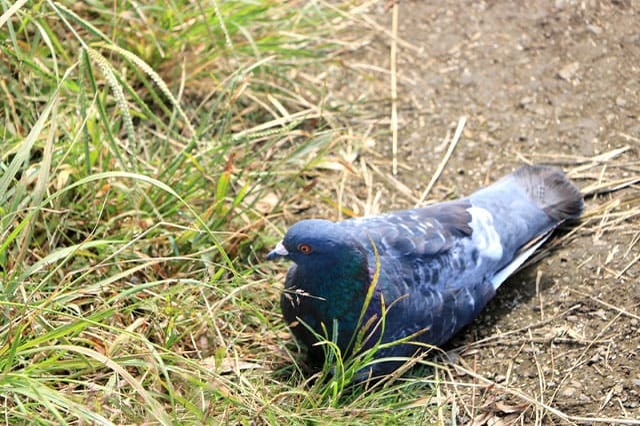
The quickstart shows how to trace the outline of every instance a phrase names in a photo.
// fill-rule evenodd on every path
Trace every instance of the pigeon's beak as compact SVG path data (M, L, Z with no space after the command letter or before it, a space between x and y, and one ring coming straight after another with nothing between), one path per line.
M267 260L274 260L283 257L287 257L289 253L284 246L282 241L280 241L276 246L267 256Z

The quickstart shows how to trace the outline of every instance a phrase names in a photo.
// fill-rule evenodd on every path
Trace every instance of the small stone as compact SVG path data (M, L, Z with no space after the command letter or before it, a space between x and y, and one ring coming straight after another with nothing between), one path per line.
M563 79L570 82L578 70L580 65L579 62L573 62L566 65L558 72L558 76Z
M569 398L574 397L577 391L575 388L571 387L568 387L563 390L562 389L561 395L566 398Z
M604 30L600 27L596 25L587 25L587 29L596 35L600 35L603 31Z
M596 311L591 314L595 316L605 321L607 320L606 312L602 309L600 309Z
M566 320L570 322L576 322L578 321L578 317L574 315L570 315L566 317Z
M535 114L540 115L542 116L546 114L546 111L544 107L540 105L539 105L532 107L532 110Z
M524 96L520 101L520 105L523 106L527 105L533 102L533 97L529 96Z
M473 77L471 73L468 69L464 69L461 75L460 81L462 85L468 85L472 83L473 83Z
M622 107L626 106L627 102L624 98L620 97L617 97L615 101L617 106Z
M555 3L555 7L559 9L565 8L567 6L572 4L574 2L571 0L556 0Z

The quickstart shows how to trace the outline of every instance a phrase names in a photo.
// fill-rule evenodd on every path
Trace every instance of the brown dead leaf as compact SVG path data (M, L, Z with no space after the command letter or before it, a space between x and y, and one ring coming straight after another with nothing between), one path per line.
M515 405L506 403L501 401L495 403L495 408L501 412L507 414L516 413L520 413L528 409L529 405L528 403L516 404Z
M266 214L271 213L278 202L280 198L275 193L271 192L265 195L257 201L255 205L255 209L262 214Z

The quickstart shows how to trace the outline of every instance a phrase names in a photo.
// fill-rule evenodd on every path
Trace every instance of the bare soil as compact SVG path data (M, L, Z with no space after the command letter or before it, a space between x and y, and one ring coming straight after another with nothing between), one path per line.
M399 4L397 63L399 127L398 175L391 176L391 141L388 130L391 114L389 53L392 36L392 14L389 3L376 2L363 13L361 24L372 35L346 55L345 60L327 76L354 99L367 99L371 115L350 118L358 127L371 129L371 140L359 148L361 164L354 163L343 189L337 188L343 206L358 213L411 207L419 197L444 156L460 116L468 118L463 135L428 198L434 201L466 194L527 162L560 165L586 193L586 212L579 226L561 231L534 262L507 281L482 316L445 348L458 355L450 367L453 381L480 385L474 388L450 385L466 404L458 409L458 422L484 424L493 422L559 424L567 422L541 405L553 407L581 423L580 417L640 420L640 186L632 181L640 175L640 3L635 1L482 1L460 0L440 2L402 0ZM354 27L354 41L363 35Z

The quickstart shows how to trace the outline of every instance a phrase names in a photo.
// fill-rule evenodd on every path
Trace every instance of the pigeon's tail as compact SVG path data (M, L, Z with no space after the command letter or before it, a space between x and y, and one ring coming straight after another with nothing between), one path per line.
M579 190L564 174L561 170L550 166L526 165L488 187L476 192L470 196L473 206L483 208L492 216L491 227L498 236L501 249L500 270L491 280L494 288L498 287L507 277L517 270L550 235L553 230L563 221L579 219L583 209L583 198Z
M567 220L575 220L579 218L582 212L584 204L582 195L579 190L564 174L560 169L551 166L533 165L525 165L514 172L511 176L516 182L538 206L554 220L560 222Z

